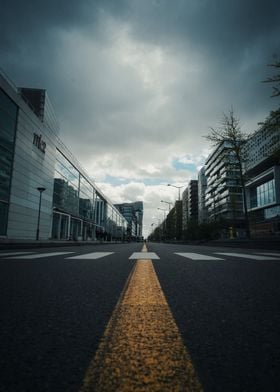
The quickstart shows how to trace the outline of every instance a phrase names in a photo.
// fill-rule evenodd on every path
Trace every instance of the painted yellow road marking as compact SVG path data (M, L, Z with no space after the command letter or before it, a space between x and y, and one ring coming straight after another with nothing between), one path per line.
M146 244L144 244L142 250L142 252L147 252L148 250Z
M95 356L85 376L80 392L101 391L123 392L154 391L164 392L177 391L203 391L195 372L190 356L185 348L177 326L167 303L156 274L151 260L138 260L119 301L110 320Z

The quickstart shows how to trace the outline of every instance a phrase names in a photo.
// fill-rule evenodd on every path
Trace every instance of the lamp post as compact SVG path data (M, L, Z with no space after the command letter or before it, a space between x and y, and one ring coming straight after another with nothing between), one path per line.
M38 190L40 194L39 199L39 205L38 216L37 227L36 236L36 240L39 240L39 232L40 222L41 206L42 193L47 189L43 187L37 187L37 191Z
M178 189L178 199L180 202L180 192L181 188L185 187L185 185L181 186L177 186L172 184L167 184L167 186L170 186Z
M174 203L162 200L160 201L163 203L164 203L168 204L169 208L169 212L171 208L171 205Z

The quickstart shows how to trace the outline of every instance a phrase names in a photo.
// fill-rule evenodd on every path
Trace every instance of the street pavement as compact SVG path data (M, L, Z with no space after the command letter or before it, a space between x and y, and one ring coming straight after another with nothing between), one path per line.
M0 319L1 326L0 345L1 349L0 364L1 373L0 391L49 392L80 391L84 378L131 273L141 254L142 243L108 244L95 246L24 249L11 249L0 252ZM221 391L280 391L280 341L279 337L280 323L280 251L212 247L147 243L146 259L151 260L163 292L203 390L212 392ZM143 385L141 390L151 390Z

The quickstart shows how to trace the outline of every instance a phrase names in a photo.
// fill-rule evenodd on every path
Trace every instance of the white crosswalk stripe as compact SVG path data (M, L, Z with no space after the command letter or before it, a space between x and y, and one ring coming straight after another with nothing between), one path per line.
M23 260L23 259L27 260L43 258L47 257L51 257L64 255L73 253L75 252L51 252L49 253L42 253L25 255L8 257L8 259L19 259Z
M188 258L192 260L224 260L224 259L212 256L196 253L187 252L179 253L175 252L175 254L176 254L183 257Z
M156 253L152 252L134 252L129 258L129 259L133 259L140 260L138 259L145 260L160 259L158 255Z
M75 256L67 257L67 259L80 259L78 260L85 259L98 259L103 257L108 256L114 253L115 252L93 252L91 253L83 254Z
M279 257L280 259L280 253L272 253L268 252L270 253L264 252L258 252L257 254L261 255L265 255Z
M0 257L11 256L21 255L26 254L33 254L36 252L31 252L21 251L23 252L18 251L16 252L10 252L0 253Z
M260 260L258 261L265 260L277 260L277 258L263 255L262 256L258 255L248 254L239 253L227 252L229 253L221 252L215 252L215 254L226 256L242 258L254 260Z

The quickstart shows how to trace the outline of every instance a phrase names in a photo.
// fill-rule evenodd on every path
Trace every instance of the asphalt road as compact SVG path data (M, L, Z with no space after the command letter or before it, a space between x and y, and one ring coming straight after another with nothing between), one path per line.
M33 254L6 255L9 251L0 251L0 311L1 323L0 346L1 350L0 363L1 374L0 391L11 392L64 392L79 391L83 378L136 260L128 259L133 252L140 252L142 244L109 245L22 250ZM197 246L158 244L148 243L148 251L156 253L160 259L152 260L162 288L203 387L204 391L280 391L280 256L259 256L266 251ZM68 257L87 254L92 252L113 252L99 259L72 259ZM36 258L52 252L74 252L67 254ZM188 258L174 253L193 253ZM204 260L203 255L222 259ZM239 257L233 253L251 256L253 258ZM202 260L194 260L196 254L202 256ZM229 255L221 255L216 253L232 253Z

